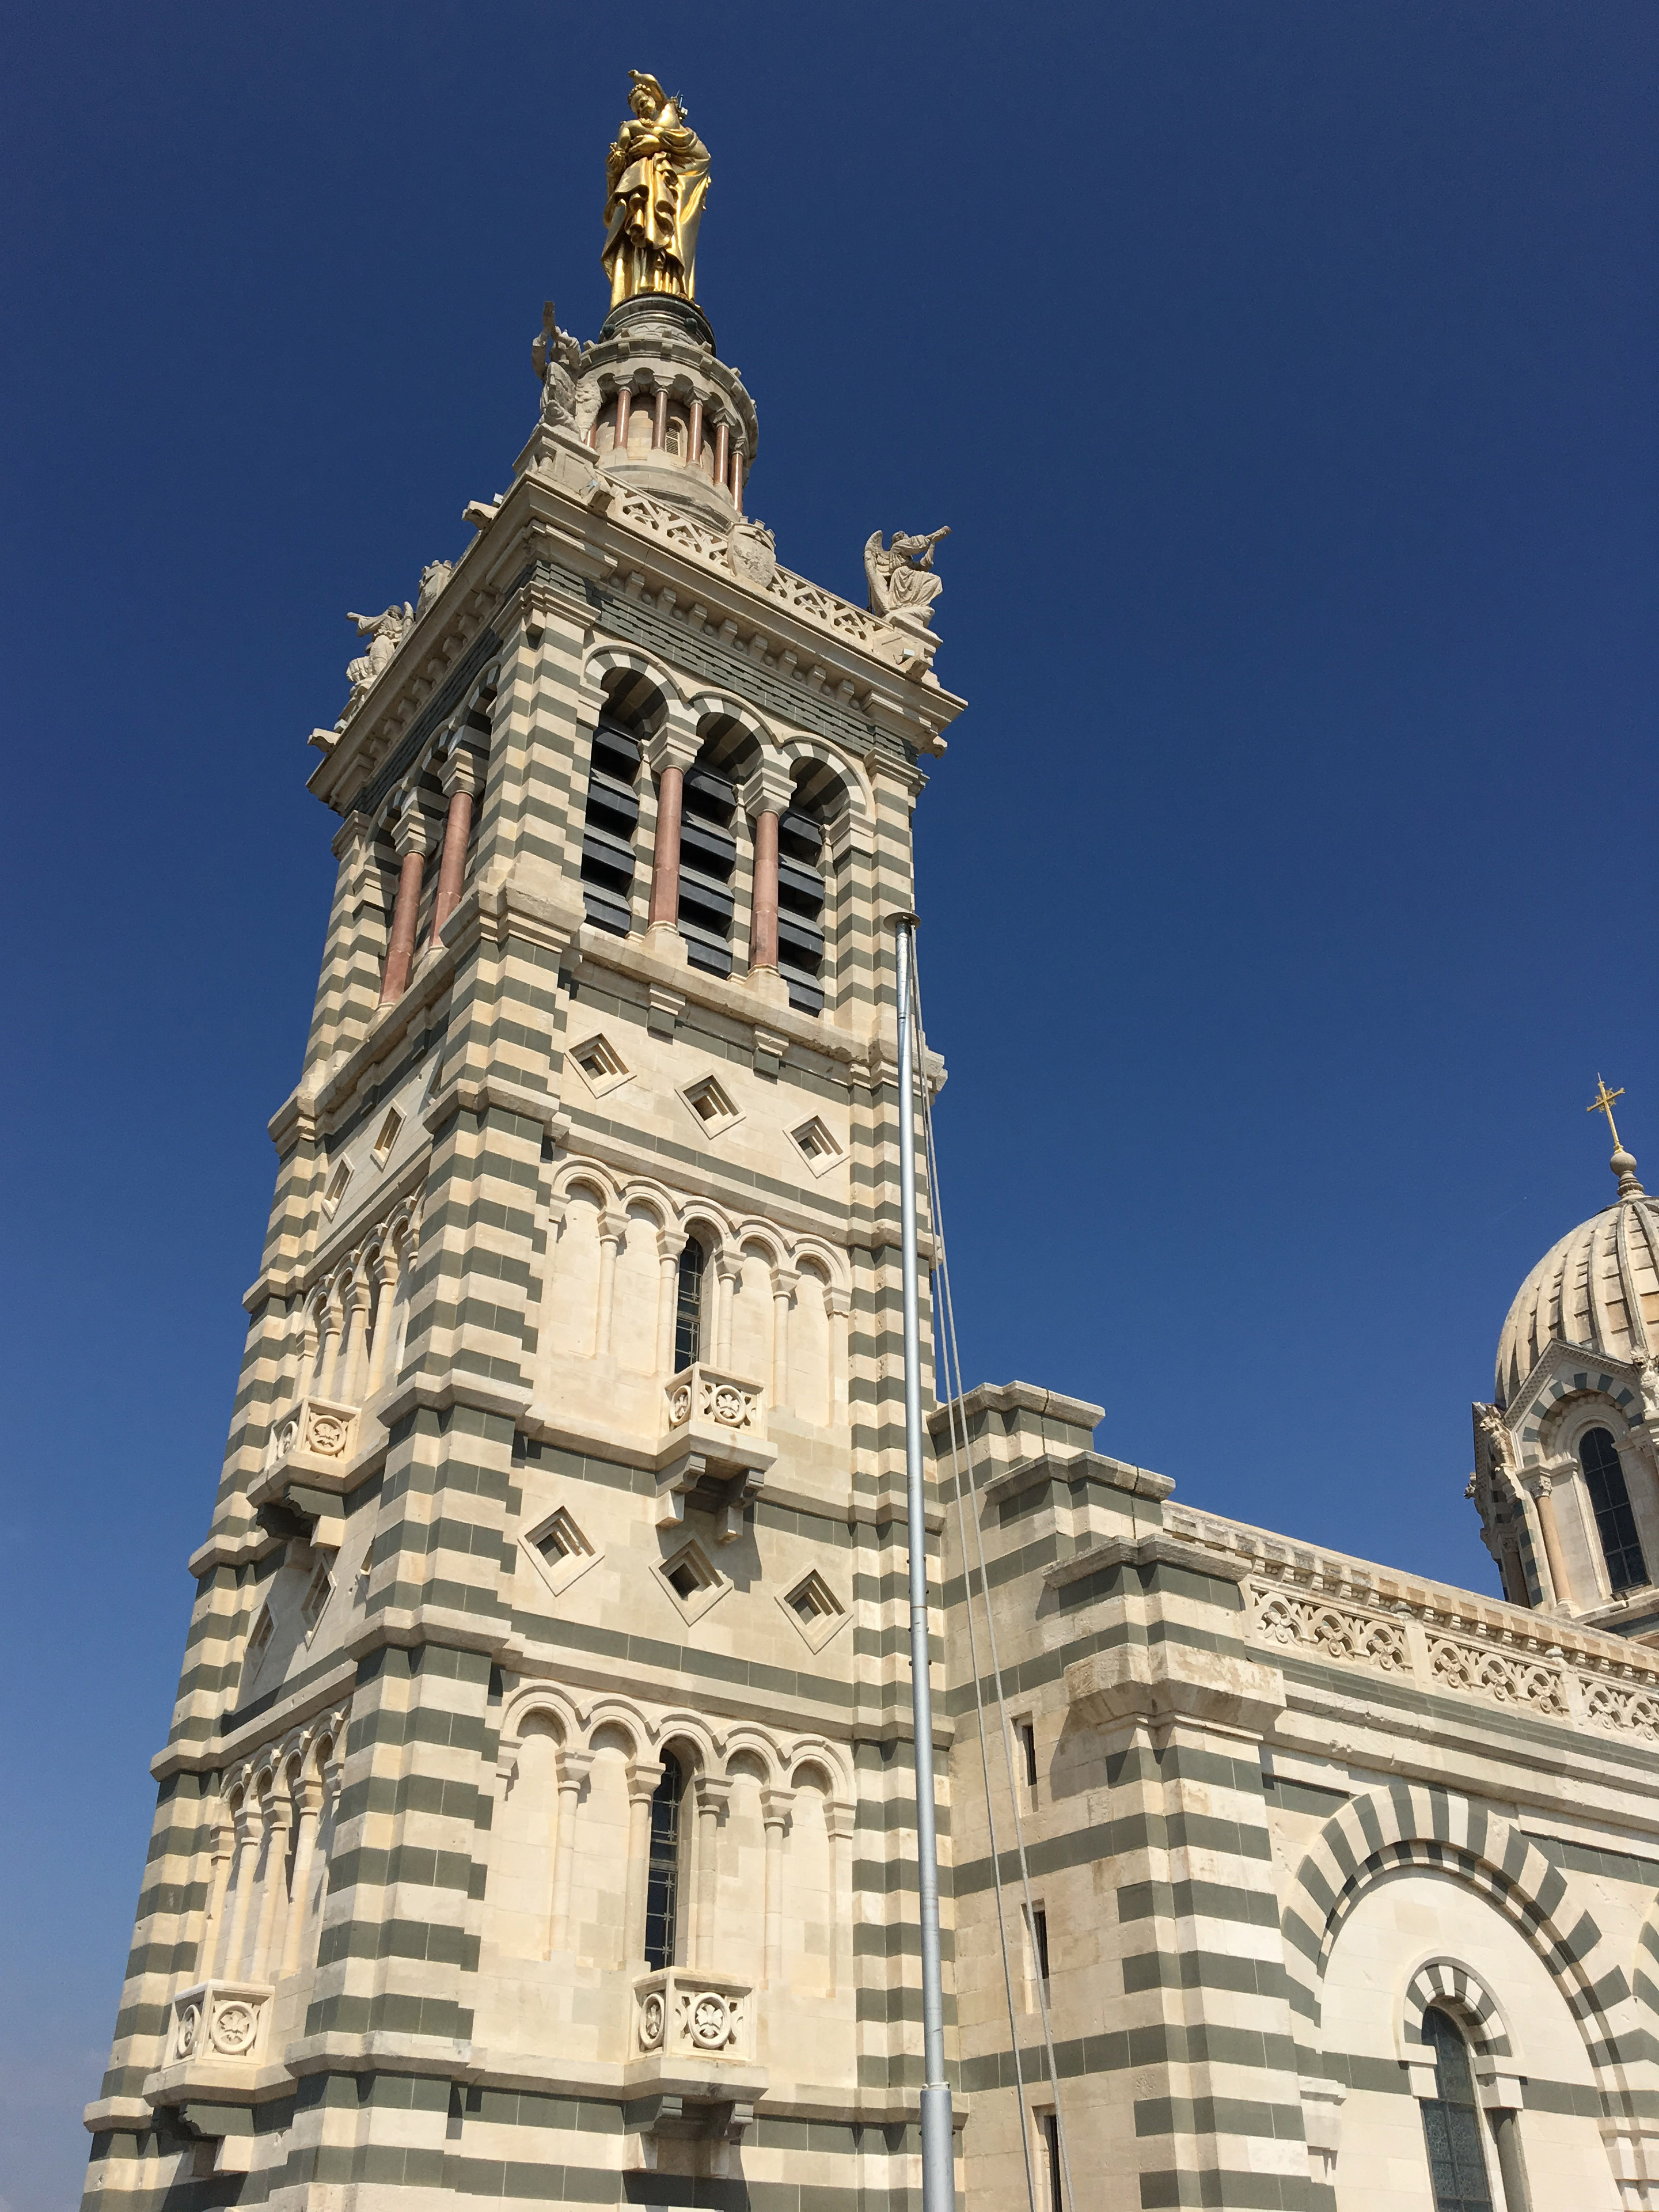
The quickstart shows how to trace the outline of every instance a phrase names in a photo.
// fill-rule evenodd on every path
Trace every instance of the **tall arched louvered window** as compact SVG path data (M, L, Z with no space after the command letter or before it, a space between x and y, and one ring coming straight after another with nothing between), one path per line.
M779 825L778 939L779 970L787 987L791 1006L814 1015L822 1010L824 994L820 980L824 952L822 922L826 892L822 871L823 837L819 823L806 813L792 808L781 816Z
M678 1914L681 1846L681 1809L685 1777L678 1759L671 1750L663 1753L663 1775L652 1797L645 1928L645 1954L647 1966L654 1972L676 1965L676 1939Z
M1613 1438L1606 1428L1597 1427L1588 1431L1579 1443L1578 1454L1613 1593L1646 1584L1650 1579L1628 1494L1625 1475Z
M690 964L725 977L732 971L731 940L734 902L731 886L738 851L732 827L737 797L732 781L707 766L699 764L686 774L684 783L680 849L678 923Z
M638 740L617 725L601 720L593 735L580 868L586 918L599 927L619 935L628 935L632 924L632 890L639 805L635 787L641 762Z
M1434 2053L1438 2094L1420 2103L1435 2212L1493 2212L1480 2111L1476 2102L1468 2047L1455 2020L1437 2007L1431 2007L1423 2015L1423 2036Z
M704 1249L696 1237L688 1237L678 1263L675 1325L674 1370L676 1374L697 1363L701 1357L702 1287L706 1261Z

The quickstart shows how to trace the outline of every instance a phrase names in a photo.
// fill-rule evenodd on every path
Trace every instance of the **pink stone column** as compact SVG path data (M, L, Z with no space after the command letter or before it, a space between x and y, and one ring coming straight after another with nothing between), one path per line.
M688 436L688 465L696 466L700 461L703 447L703 402L694 398L690 409Z
M467 848L471 833L473 800L477 783L477 757L467 748L457 747L449 756L443 775L443 787L449 798L437 887L434 896L429 943L434 949L440 945L442 927L459 903L464 877Z
M716 426L714 453L714 477L716 481L723 487L727 486L729 473L730 430L728 424L722 421Z
M731 493L735 510L739 516L744 513L743 498L744 477L744 456L740 447L732 452L731 462Z
M406 988L413 958L424 860L428 842L425 822L417 804L410 803L399 816L393 839L401 860L398 886L380 997L382 1006L396 1001Z
M779 813L769 806L754 818L754 868L751 896L750 972L761 969L776 970L779 959Z
M653 414L652 447L653 451L661 451L666 445L668 392L665 387L659 387L655 395Z
M613 431L613 450L617 450L625 454L628 444L632 396L630 388L623 386L617 393L615 422Z
M672 762L662 768L659 777L658 801L647 926L665 925L672 929L678 927L679 857L683 798L684 770Z

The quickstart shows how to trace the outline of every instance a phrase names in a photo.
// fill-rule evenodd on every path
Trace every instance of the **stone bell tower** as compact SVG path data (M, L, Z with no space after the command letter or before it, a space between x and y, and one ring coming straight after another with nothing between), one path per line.
M357 620L369 642L310 785L333 817L338 873L303 1070L270 1124L280 1164L223 1473L207 1537L188 1564L197 1590L109 2071L93 2106L89 2201L408 2207L448 2196L686 2203L743 2181L883 2194L915 2185L920 2051L906 1638L897 1150L889 916L912 906L911 810L959 702L932 676L933 540L870 541L871 609L791 574L744 502L760 448L756 408L692 295L691 222L662 229L661 210L708 168L680 104L641 78L608 179L621 295L590 345L544 323L539 418L504 494L469 506L472 544L423 574L417 602Z

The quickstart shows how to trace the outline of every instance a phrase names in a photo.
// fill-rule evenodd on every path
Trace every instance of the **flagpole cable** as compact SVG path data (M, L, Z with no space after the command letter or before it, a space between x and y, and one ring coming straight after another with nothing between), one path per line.
M970 1467L962 1406L962 1374L942 1214L931 1097L924 1081L920 1087L930 1213L935 1244L933 1271L938 1280L948 1351L946 1408L958 1510L966 1517L963 1498ZM981 1515L976 1509L972 1516L980 1582L1029 1939L1035 1953L1036 1929L1029 1863L1013 1765L1012 1745L988 1580L988 1571ZM1046 1981L1034 1956L1036 1984L1048 2072L1054 2104L1055 2132L1066 2207L1075 2206ZM921 1034L919 975L912 941L909 961L912 1022L918 1036ZM971 1629L973 1583L963 1543L964 1596ZM1000 1869L994 1856L994 1887L999 1894L999 1924L1001 1929ZM975 1690L983 1731L982 1692L975 1663ZM1021 2130L1024 2144L1027 2130L1022 2094ZM1003 1932L1005 1971L1007 1967L1006 1938Z

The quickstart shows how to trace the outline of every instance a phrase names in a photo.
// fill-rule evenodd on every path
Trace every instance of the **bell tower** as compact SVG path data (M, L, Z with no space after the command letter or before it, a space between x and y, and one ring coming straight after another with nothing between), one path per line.
M709 161L679 101L639 76L607 171L606 257L613 306L592 343L543 319L539 416L504 493L466 507L471 544L423 573L416 599L365 617L345 713L312 738L339 867L302 1071L270 1124L279 1165L227 1455L207 1536L188 1562L197 1591L110 2067L93 2106L90 2201L368 2207L498 2195L690 2203L722 2181L882 2192L915 2186L921 2038L914 1919L891 915L913 907L911 811L960 702L933 674L933 538L870 539L868 607L791 573L747 504L760 445L757 409L695 298L694 252Z

